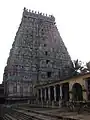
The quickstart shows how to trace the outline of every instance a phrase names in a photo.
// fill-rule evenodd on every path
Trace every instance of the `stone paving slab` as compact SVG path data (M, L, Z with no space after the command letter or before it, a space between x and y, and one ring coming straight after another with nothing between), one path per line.
M7 114L5 114L6 118L8 119L8 118L12 120L17 120L17 119Z
M32 114L30 113L34 114L32 113L37 114L42 116L46 116L52 118L56 120L56 118L62 120L60 119L64 119L67 120L65 119L72 120L78 120L80 119L70 118L67 116L66 117L62 115L56 114L55 113L53 114L49 112L45 111L37 111L34 109L35 110L29 109L30 110L27 109L26 109L20 110L20 111L25 113L26 115L27 113L27 111L26 110L30 111L29 112L28 114ZM22 111L24 110L25 110L26 111Z
M69 118L79 120L90 120L90 113L87 113L77 114L77 112L68 112L64 109L58 109L60 108L54 109L50 108L52 109L49 108L48 110L46 107L46 111L44 107L44 109L42 108L36 108L36 111L35 108L30 108L32 109L28 108L29 109L25 108L22 108L25 110L35 111L39 113L50 114L57 116L63 116L65 118Z
M65 112L57 113L56 111L55 115L62 116L66 117L64 118L69 118L81 120L90 120L90 114L77 114L77 112Z
M58 116L62 116L74 119L83 120L90 120L90 113L84 112L80 114L79 114L76 112L67 112L65 108L59 108L55 109L50 109L52 110L48 109L50 110L46 109L46 111L44 110L43 112L48 113L52 113L54 116L54 114ZM42 111L39 110L39 112L42 112Z

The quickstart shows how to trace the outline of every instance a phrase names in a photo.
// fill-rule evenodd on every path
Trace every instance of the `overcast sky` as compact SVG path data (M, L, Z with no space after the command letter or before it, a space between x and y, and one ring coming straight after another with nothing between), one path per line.
M20 23L21 21L23 9L25 7L29 9L39 11L45 13L54 15L56 19L56 23L61 36L65 44L72 59L73 60L77 59L78 58L79 60L86 61L86 62L90 60L90 0L0 0L0 57L0 84L3 79L3 74L4 68L6 64L7 59L9 55L10 50Z

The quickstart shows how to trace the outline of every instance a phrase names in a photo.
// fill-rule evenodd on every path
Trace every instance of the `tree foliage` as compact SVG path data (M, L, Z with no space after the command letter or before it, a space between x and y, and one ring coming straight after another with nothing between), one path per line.
M87 64L86 62L86 65L89 71L90 71L90 60Z
M73 76L74 75L85 73L90 72L90 62L89 62L85 64L81 61L80 62L77 58L77 60L75 60L72 62L72 66L73 70L72 68L73 72Z

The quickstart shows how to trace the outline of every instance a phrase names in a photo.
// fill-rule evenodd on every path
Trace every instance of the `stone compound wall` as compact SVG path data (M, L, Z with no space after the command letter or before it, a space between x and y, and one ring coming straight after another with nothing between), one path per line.
M22 18L21 23L17 32L16 35L15 39L13 43L12 48L10 51L10 53L9 57L7 61L7 65L5 69L4 76L4 81L8 82L7 83L7 92L8 96L10 95L14 95L19 94L18 92L22 91L21 95L22 94L24 94L24 90L27 91L27 94L31 95L31 90L33 93L33 87L35 84L39 84L53 81L61 79L61 80L71 75L71 59L65 46L59 33L57 28L55 24L55 19L52 15L50 16L45 15L41 13L31 12L24 8L24 10ZM16 87L16 94L15 91L15 85ZM30 87L31 85L31 89ZM25 90L24 88L25 86Z

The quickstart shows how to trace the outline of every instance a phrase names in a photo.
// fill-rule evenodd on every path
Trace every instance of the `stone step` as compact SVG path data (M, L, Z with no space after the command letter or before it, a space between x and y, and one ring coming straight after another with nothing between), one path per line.
M3 120L18 120L16 119L11 116L7 114L5 114L3 118Z

